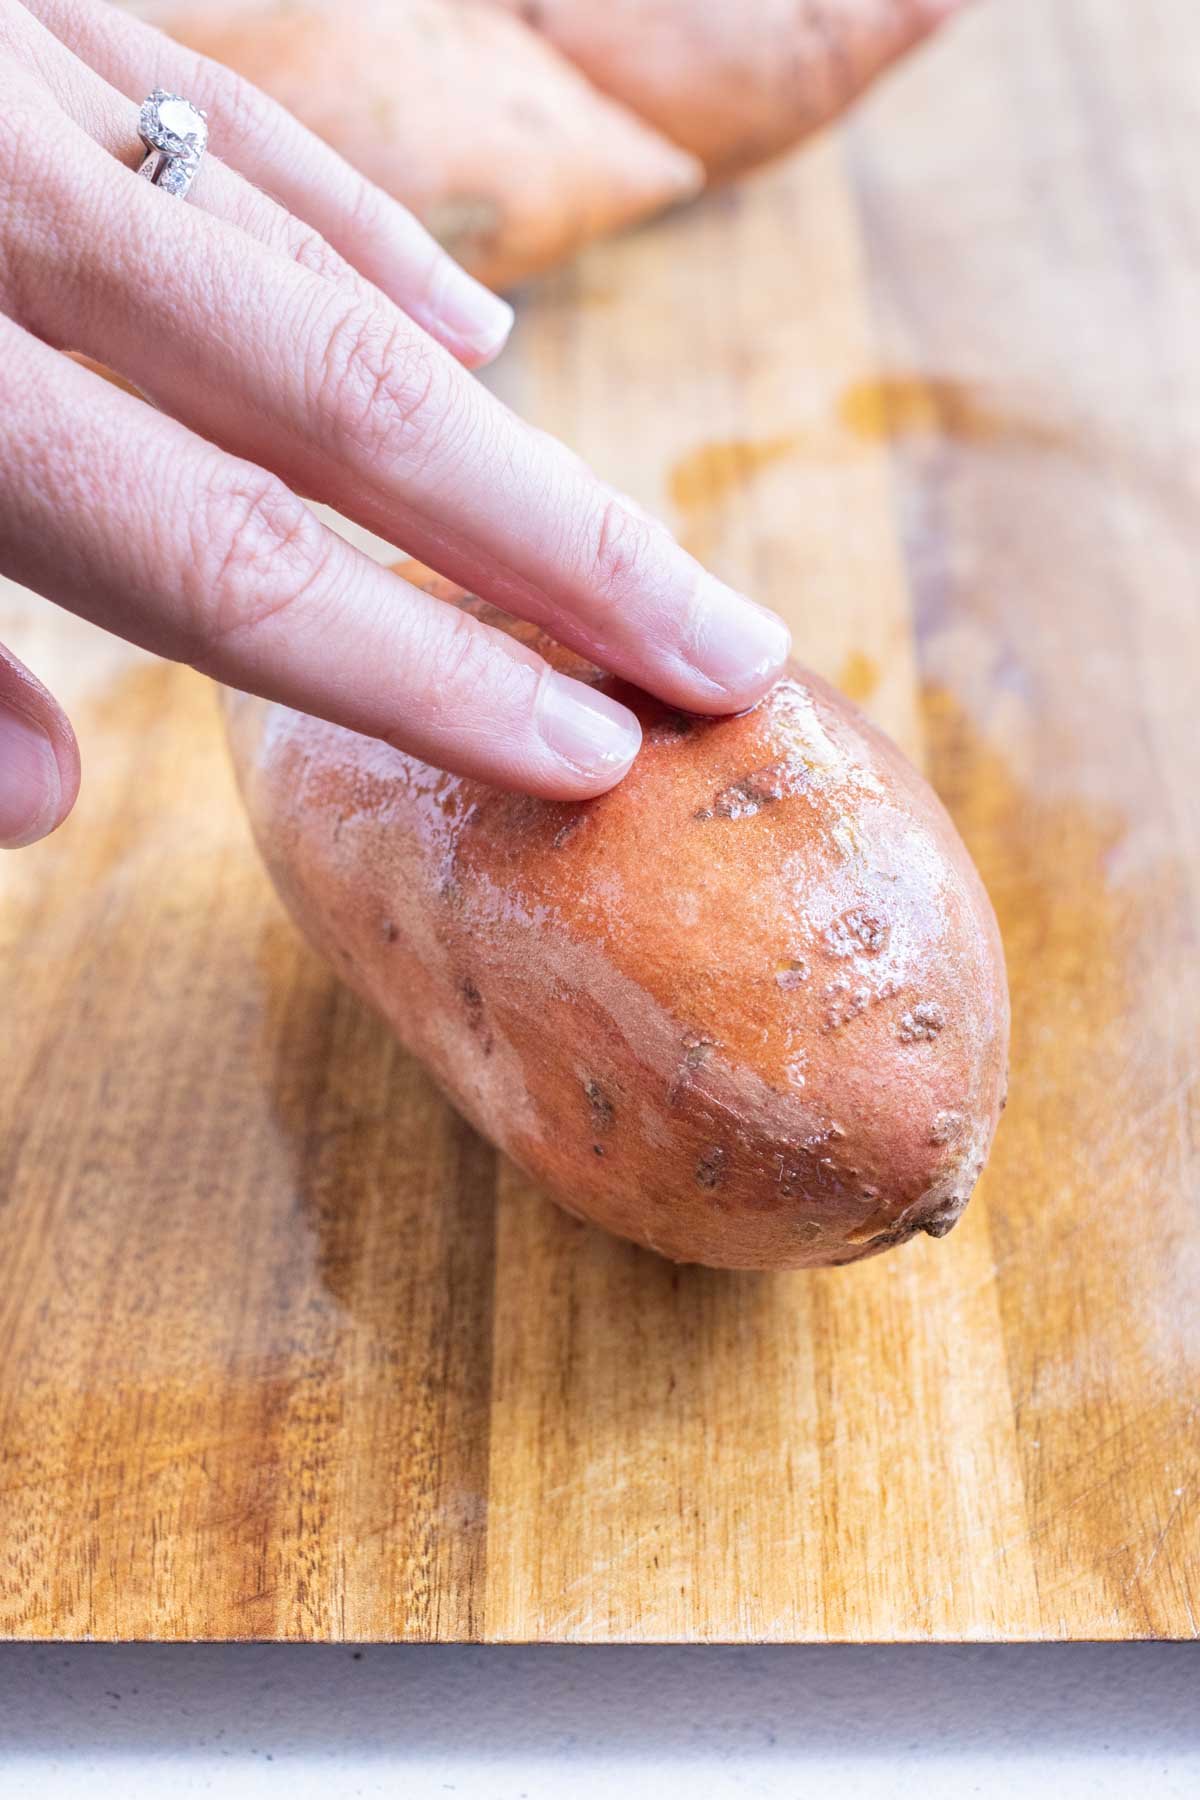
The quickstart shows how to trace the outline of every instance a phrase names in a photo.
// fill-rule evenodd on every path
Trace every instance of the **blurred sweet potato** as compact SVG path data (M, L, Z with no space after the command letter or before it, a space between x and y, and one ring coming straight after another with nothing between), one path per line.
M701 158L713 176L728 176L785 150L844 110L869 82L958 8L964 0L488 0L520 17L548 37L600 88L626 104L666 136Z
M587 242L693 194L708 174L725 178L787 149L840 113L869 82L962 4L962 0L364 0L351 9L326 0L230 0L214 8L163 1L148 10L171 35L233 67L276 97L378 183L412 208L466 266L495 287L511 284L560 260Z
M342 9L331 2L295 5L285 2L270 7L155 7L153 17L170 35L232 67L274 96L376 182L408 205L466 266L492 286L506 286L563 258L587 242L692 194L704 183L700 164L593 87L549 42L500 9L468 0L392 0Z

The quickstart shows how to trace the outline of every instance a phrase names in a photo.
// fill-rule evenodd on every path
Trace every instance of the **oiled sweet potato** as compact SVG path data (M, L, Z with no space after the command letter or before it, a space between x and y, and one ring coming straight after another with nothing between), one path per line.
M348 7L318 0L218 7L174 6L168 2L154 11L155 21L177 39L230 66L276 98L374 181L409 206L465 265L491 286L504 287L561 260L590 240L634 222L694 193L704 182L700 164L595 88L550 43L504 12L465 0L370 0Z
M728 176L785 150L844 111L868 83L957 9L963 0L489 0L524 19L554 42L597 86L629 106L669 138L701 158L714 176Z
M230 697L230 732L244 798L265 861L296 921L351 985L375 1004L470 1120L570 1210L676 1259L737 1267L791 1267L857 1260L923 1231L939 1237L954 1224L980 1171L1004 1100L1008 1007L1001 944L988 898L947 813L897 749L823 682L794 669L756 709L733 719L690 719L622 688L644 721L645 745L628 778L607 796L580 805L539 802L436 771L379 743L259 701ZM577 675L601 677L536 631L466 601ZM460 592L409 564L402 571L448 599Z

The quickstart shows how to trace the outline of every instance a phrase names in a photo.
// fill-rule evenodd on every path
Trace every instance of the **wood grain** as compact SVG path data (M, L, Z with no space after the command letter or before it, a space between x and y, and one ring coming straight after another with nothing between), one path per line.
M768 1278L673 1268L559 1215L466 1129L381 1028L296 941L255 862L233 795L210 690L2 588L0 631L73 709L87 777L76 816L53 841L3 861L0 936L5 1022L0 1128L0 1632L19 1637L654 1640L1196 1636L1200 1605L1200 1226L1197 1174L1200 568L1200 203L1193 179L1200 139L1192 82L1200 24L1188 0L1013 0L980 10L869 105L848 136L588 258L525 299L516 344L495 378L507 396L647 503L668 510L699 553L790 615L808 661L847 687L926 764L978 856L1006 933L1014 1000L1013 1096L984 1183L957 1231L842 1271Z

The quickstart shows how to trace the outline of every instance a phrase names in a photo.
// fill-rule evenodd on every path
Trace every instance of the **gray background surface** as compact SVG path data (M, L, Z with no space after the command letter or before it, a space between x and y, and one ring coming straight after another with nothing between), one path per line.
M922 1800L1018 1794L1025 1800L1074 1800L1074 1796L1200 1796L1200 1652L1195 1645L1092 1645L721 1648L540 1648L157 1645L0 1646L0 1795L51 1800L69 1794L178 1797L197 1794L317 1796L458 1795L466 1800L540 1800L545 1796L713 1796L922 1796Z

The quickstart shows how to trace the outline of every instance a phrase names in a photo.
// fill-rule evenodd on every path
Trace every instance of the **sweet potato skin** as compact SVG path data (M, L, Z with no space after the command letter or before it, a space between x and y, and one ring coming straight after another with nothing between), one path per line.
M530 627L513 623L411 564L402 573L530 641L558 666L620 692L643 719L645 747L624 783L591 803L549 804L436 771L384 745L259 701L230 698L230 737L254 833L279 891L301 928L355 989L375 1004L469 1119L569 1211L677 1260L740 1268L789 1268L855 1261L923 1231L940 1237L954 1224L979 1174L1004 1100L1009 1006L999 932L984 889L947 813L897 749L825 683L794 668L756 708L734 719L689 719L604 677Z
M877 76L959 9L960 0L676 0L488 0L524 19L547 37L601 89L624 103L668 138L699 156L714 179L728 178L785 151L841 114Z

